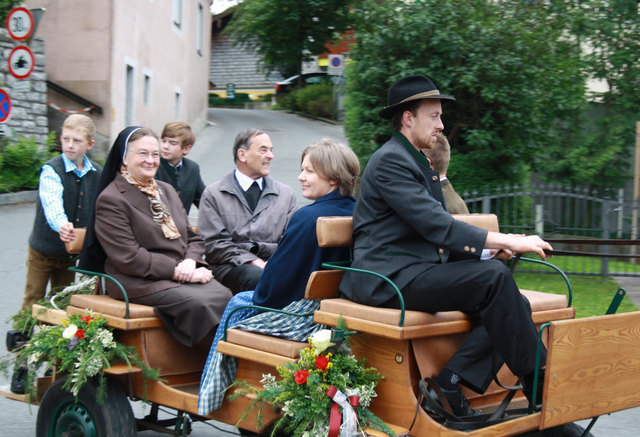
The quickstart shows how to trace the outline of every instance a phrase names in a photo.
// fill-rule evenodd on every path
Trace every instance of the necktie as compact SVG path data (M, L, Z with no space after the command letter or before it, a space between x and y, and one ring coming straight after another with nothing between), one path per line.
M249 207L253 212L254 211L261 193L261 190L257 182L254 181L252 185L247 189L245 193L245 197L247 200Z

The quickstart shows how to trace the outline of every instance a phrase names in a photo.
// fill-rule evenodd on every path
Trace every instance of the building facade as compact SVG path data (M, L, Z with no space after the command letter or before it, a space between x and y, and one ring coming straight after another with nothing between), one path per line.
M142 125L160 131L166 122L174 120L187 121L196 131L205 125L207 118L211 21L209 0L26 0L26 8L45 8L35 34L44 41L47 79L49 84L47 96L50 109L61 114L61 120L71 111L87 112L96 122L98 132L105 142L110 142L120 130L129 125Z

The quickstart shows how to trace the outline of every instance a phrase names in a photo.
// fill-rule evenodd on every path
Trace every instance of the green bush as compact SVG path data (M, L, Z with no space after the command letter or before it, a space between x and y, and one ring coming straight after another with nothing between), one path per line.
M40 169L43 163L49 159L54 155L51 151L55 143L55 132L51 132L48 136L46 146L42 146L37 143L34 137L29 138L22 136L10 139L2 139L0 142L0 193L16 192L23 190L30 190L37 189L39 180Z
M259 97L256 101L267 102L271 102L271 100L274 95L273 93L267 93L269 94L265 94Z
M336 119L336 105L333 96L333 87L331 83L320 83L294 89L291 93L278 98L278 103L283 107L290 110L302 112L307 114L325 118Z
M308 113L320 117L335 120L336 118L336 105L332 95L323 95L317 99L313 100L308 103Z
M209 93L209 107L222 106L227 107L231 106L232 107L238 106L239 107L244 107L244 103L251 100L249 94L245 93L235 93L235 99L223 98L217 94L213 93Z

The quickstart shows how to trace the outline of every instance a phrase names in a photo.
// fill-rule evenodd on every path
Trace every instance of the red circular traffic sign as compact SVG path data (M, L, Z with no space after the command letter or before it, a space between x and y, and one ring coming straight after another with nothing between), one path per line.
M18 7L11 10L7 17L6 27L12 39L19 41L27 40L33 32L34 28L34 19L32 13L27 9L23 7Z
M10 118L12 106L11 100L8 94L4 90L0 89L0 123L4 123Z
M34 69L35 63L33 52L27 46L16 46L11 52L8 58L8 66L11 74L18 79L24 79L30 75Z

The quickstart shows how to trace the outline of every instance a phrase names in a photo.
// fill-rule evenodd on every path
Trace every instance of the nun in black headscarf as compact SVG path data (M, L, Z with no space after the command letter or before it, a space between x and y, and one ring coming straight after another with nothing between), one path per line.
M144 127L127 127L118 136L110 151L101 177L94 215L89 223L79 265L81 269L103 272L115 278L124 286L130 302L153 306L173 336L186 346L193 346L213 333L228 301L232 297L231 291L213 279L203 260L204 242L193 230L177 193L170 185L154 179L159 163L159 141L154 132ZM107 294L117 299L124 299L122 292L113 281L107 281Z

